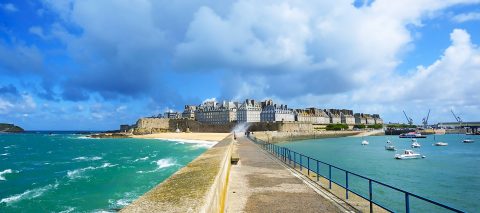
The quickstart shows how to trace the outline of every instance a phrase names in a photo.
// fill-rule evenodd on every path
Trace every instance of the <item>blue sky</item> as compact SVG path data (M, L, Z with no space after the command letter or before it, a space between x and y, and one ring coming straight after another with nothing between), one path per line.
M187 1L146 0L130 1L74 1L34 0L16 1L0 0L0 122L14 123L29 129L92 129L97 130L116 129L119 124L135 122L138 117L153 115L172 109L181 110L185 104L198 104L209 98L234 100L271 98L290 107L349 108L356 112L379 113L389 122L404 122L403 109L419 124L428 109L432 109L430 122L454 120L449 110L454 109L464 120L480 121L480 47L480 0L457 0L353 1L349 0L329 1L249 1L215 1L211 0Z

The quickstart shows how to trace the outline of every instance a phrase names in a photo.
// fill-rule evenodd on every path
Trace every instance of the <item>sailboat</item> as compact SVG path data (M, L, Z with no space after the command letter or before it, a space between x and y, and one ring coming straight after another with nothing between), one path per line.
M389 151L396 151L395 147L391 141L389 140L387 140L387 144L385 145L385 149Z
M361 145L367 145L370 143L362 137L363 141L362 139Z

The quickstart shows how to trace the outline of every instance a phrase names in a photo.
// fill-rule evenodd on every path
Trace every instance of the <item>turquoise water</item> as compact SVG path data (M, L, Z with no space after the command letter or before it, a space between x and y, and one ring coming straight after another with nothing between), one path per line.
M411 139L402 139L392 136L380 136L364 137L370 144L366 146L361 145L362 138L346 137L342 138L307 140L285 143L281 145L303 154L350 171L439 202L470 212L480 212L480 204L478 200L480 196L480 136L450 135L435 135L436 142L448 142L448 146L441 147L433 146L434 136L430 135L424 139L416 139L423 147L413 150L427 157L423 159L405 160L394 160L394 154L399 153L405 149L410 149ZM397 212L405 212L404 195L374 183L373 188L373 199ZM414 198L410 198L410 205L413 211L420 212L442 212L442 209ZM349 187L367 197L368 197L368 182L350 174L349 179ZM345 173L334 169L332 175L334 180L345 185ZM396 152L384 150L387 139L391 140L397 148ZM328 167L320 165L320 173L328 177ZM466 138L474 139L475 143L469 144L461 143ZM311 166L316 170L316 164Z
M86 212L115 211L131 202L168 177L208 149L208 145L166 141L151 139L88 139L81 135L67 134L52 134L26 133L24 134L0 134L0 212Z

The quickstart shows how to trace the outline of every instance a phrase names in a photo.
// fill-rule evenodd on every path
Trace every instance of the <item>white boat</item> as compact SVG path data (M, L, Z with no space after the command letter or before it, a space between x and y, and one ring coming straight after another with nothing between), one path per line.
M438 142L433 145L437 146L448 146L448 143L444 142Z
M389 140L387 140L387 145L385 145L385 150L394 151L396 151L395 147L391 141Z
M412 142L411 147L414 148L418 148L422 146L417 142L417 140L416 139L412 139Z
M396 151L395 146L391 145L387 145L386 144L385 149L391 151Z
M368 145L370 143L368 141L364 140L361 142L361 145Z
M405 150L403 154L397 154L395 155L395 159L417 159L424 158L427 156L422 156L421 154L413 152L412 150Z
M463 143L474 143L474 140L470 139L467 139L463 140Z

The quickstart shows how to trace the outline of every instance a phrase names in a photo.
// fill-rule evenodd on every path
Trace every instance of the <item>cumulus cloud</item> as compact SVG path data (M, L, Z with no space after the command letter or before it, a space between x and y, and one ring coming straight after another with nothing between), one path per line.
M472 12L470 13L464 13L456 15L453 17L452 18L453 21L459 23L461 23L469 21L476 21L480 20L480 13L476 12Z
M391 75L401 62L402 56L413 40L409 26L421 26L423 20L454 4L463 3L471 3L476 1L436 1L432 0L414 1L386 1L380 0L363 4L359 8L354 6L351 1L344 0L332 2L326 1L313 3L305 1L241 1L234 3L226 15L207 7L202 7L196 13L188 29L185 40L175 48L175 63L180 69L197 70L225 70L233 80L229 81L225 96L275 96L286 99L307 94L320 95L345 93L371 84L371 82ZM254 87L247 93L242 89Z

